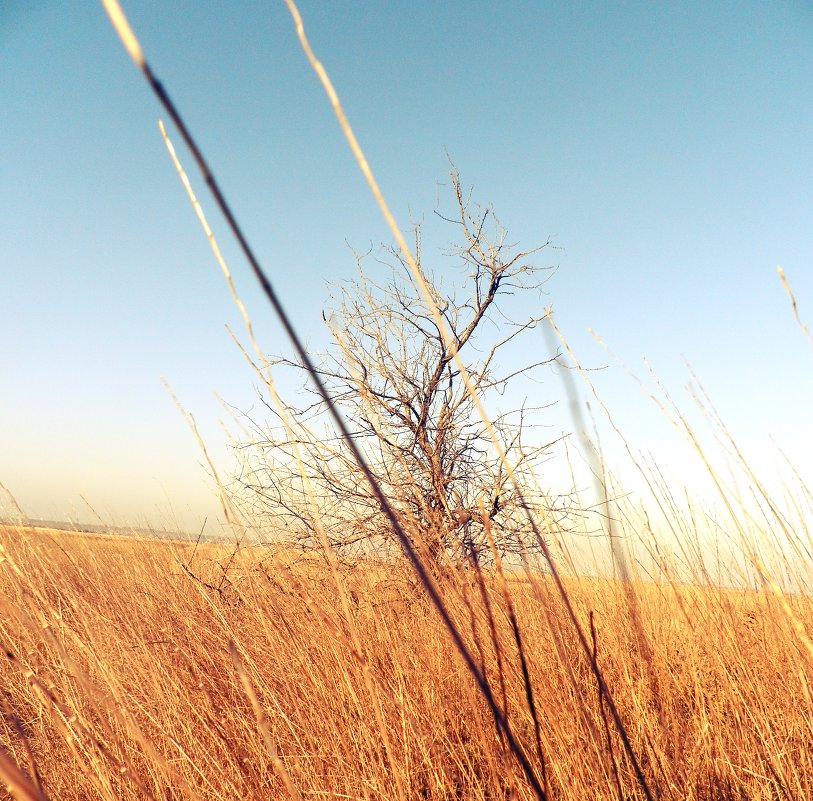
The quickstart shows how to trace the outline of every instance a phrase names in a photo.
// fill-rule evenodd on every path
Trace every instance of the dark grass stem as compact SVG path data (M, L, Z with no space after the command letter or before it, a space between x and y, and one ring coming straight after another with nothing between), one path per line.
M327 390L268 277L257 259L194 138L164 87L152 71L144 56L139 44L116 0L102 0L109 17L129 54L144 75L161 104L169 115L193 156L209 189L294 349L297 356L310 376L317 391L323 400L342 437L368 483L399 542L443 622L457 650L487 703L491 714L502 731L510 750L521 764L523 771L537 798L543 800L547 797L528 758L500 710L489 684L465 644L432 580L355 442L347 425Z
M612 739L607 719L603 696L601 692L600 686L597 686L597 693L600 712L605 735L607 752L611 766L614 781L618 797L618 801L624 801L624 795L622 789L615 756L612 743ZM589 622L592 644L593 648L592 653L591 666L594 676L597 676L598 670L598 651L597 638L594 620L594 612L591 610L589 614Z

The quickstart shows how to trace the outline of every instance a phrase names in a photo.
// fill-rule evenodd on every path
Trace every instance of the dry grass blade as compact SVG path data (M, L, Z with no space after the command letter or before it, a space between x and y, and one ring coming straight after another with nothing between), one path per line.
M498 584L503 600L514 641L516 646L521 669L526 704L533 723L534 739L546 794L549 794L549 789L546 760L541 741L540 722L525 648L516 614L515 606L508 589L500 557L495 545L490 525L486 523L485 532L495 565L498 580ZM480 578L479 564L477 562L478 576ZM502 668L500 664L500 675L502 679Z
M0 778L10 793L19 801L48 801L46 796L10 757L4 749L0 746Z
M217 262L226 281L231 297L241 316L250 342L260 364L264 365L266 361L265 357L256 340L250 318L244 304L237 293L230 270L224 258L185 171L178 157L174 146L168 136L163 122L159 120L158 125L160 133L180 180L184 188Z
M813 345L813 336L807 327L802 321L799 314L796 300L793 294L782 267L778 265L777 270L778 276L790 300L795 318L798 324L806 336L812 347Z
M7 725L10 725L23 747L31 777L33 778L33 783L39 793L44 795L44 791L42 787L41 778L31 746L29 739L21 722L11 708L6 698L0 696L0 707Z
M591 651L585 632L571 607L567 592L561 579L549 548L541 534L533 513L522 500L522 490L514 478L514 467L509 464L490 417L474 389L468 370L459 355L456 340L451 334L431 290L385 200L365 156L345 115L336 91L323 65L316 57L310 45L299 10L293 0L284 0L294 21L296 31L305 55L324 88L347 142L415 281L452 358L476 410L484 424L504 469L512 482L528 521L535 534L576 632L583 652L589 660ZM652 795L637 758L631 747L628 735L611 699L608 694L607 701L642 790L647 799L652 799ZM541 798L545 793L535 777L528 762L527 775ZM525 765L528 758L515 749L513 736L506 724L505 728L512 749ZM489 701L496 718L501 717L497 705ZM477 670L474 660L466 660L474 674ZM547 518L544 525L549 526Z
M241 682L242 686L255 714L257 725L261 732L265 745L275 769L283 782L288 793L296 801L302 801L302 797L292 779L280 757L272 739L265 711L260 703L253 686L247 674L235 642L229 641L229 652L233 663Z
M193 416L185 410L167 381L163 380L164 386L189 428L202 452L218 490L218 495L225 520L233 530L236 540L240 542L239 519L231 504L227 493L216 468L208 453L204 440L200 434Z
M124 46L131 58L139 69L145 69L145 59L139 43L117 0L102 0L103 6Z
M461 656L504 734L511 750L520 762L527 779L539 800L546 797L527 756L502 714L488 682L479 669L476 662L432 581L427 570L405 531L398 515L381 489L327 389L275 290L253 251L189 129L161 83L152 72L139 47L137 51L142 60L134 59L158 98L177 127L196 161L220 209L235 237L264 293L303 366L310 375L314 386L323 400L341 435L388 519L403 549ZM113 24L132 57L126 36L131 36L137 45L137 40L128 25L125 31L116 25L125 19L119 8L120 20L111 14Z
M231 297L241 316L252 347L259 361L259 365L248 359L264 383L272 398L277 414L283 425L289 440L295 441L290 417L277 392L268 362L255 337L248 313L234 286L233 278L184 169L163 124L159 121L159 129L174 166L227 284ZM332 577L340 598L344 616L350 630L353 643L353 650L359 660L364 661L363 650L349 607L346 589L339 578L336 557L331 548L321 522L314 494L303 466L299 447L294 446L294 453L298 473L306 490L311 521L318 532L324 555L330 567ZM202 450L216 481L225 513L235 517L221 483L191 416L184 414ZM392 748L386 726L381 718L378 704L373 705L379 720L382 738L387 753L392 755ZM364 673L368 694L372 699L376 694L368 669ZM400 798L405 797L401 788L401 779L396 771L394 775ZM185 413L173 394L173 399L181 412ZM191 575L182 563L181 568ZM269 741L266 737L266 744L273 748ZM238 652L232 651L233 656Z
M599 685L597 688L597 695L603 728L605 736L607 756L617 793L618 801L623 801L624 797L618 772L618 768L612 744L612 739L604 705L604 697ZM591 662L591 667L595 675L598 668L598 646L593 611L591 610L589 617L589 621L592 644L593 648Z
M18 522L23 522L28 519L14 496L4 484L0 481L0 498L5 498L5 504L0 500L0 514L5 511L7 515L7 510L3 508L6 504L9 507L12 514L12 519Z

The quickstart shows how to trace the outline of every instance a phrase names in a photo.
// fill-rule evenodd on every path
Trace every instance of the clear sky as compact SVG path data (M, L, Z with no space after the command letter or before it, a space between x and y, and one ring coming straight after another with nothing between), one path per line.
M402 226L422 216L430 226L430 243L444 244L449 235L431 218L451 156L479 200L492 203L512 238L526 247L551 238L563 249L541 256L557 268L544 297L584 365L600 367L611 361L586 332L590 325L637 371L644 355L678 398L687 379L681 356L690 360L731 429L763 460L771 434L806 468L811 468L813 353L797 328L774 270L784 266L806 319L813 326L813 11L810 2L516 2L302 3L300 8L313 45L331 75L359 138ZM217 394L241 409L254 404L252 375L223 328L240 322L157 133L158 104L120 46L99 3L11 2L0 4L0 203L0 477L30 516L93 519L81 495L109 522L174 521L191 528L215 507L195 442L160 382L163 375L197 421L217 460L227 458ZM319 342L326 280L349 277L354 267L347 243L361 251L391 241L298 45L282 2L123 2L149 60L188 119L248 234L305 337ZM667 466L684 464L685 453L642 393L617 368L595 374L602 393L634 447L653 451ZM268 352L286 346L207 198L205 205ZM561 385L551 374L539 390L545 402L561 397ZM567 414L552 411L553 430L568 428Z

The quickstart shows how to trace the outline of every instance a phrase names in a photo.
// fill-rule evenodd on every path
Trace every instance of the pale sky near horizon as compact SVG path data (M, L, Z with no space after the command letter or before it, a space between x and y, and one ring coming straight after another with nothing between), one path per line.
M698 469L652 405L586 332L590 326L639 374L643 356L686 408L686 356L728 425L763 468L771 469L771 436L805 472L813 469L813 352L794 320L775 268L784 266L805 320L813 327L813 10L808 2L568 3L322 3L301 1L300 9L315 51L329 72L362 145L402 228L415 218L427 221L430 258L443 270L439 248L451 237L431 212L443 198L449 155L478 200L493 204L511 239L526 247L551 239L561 249L540 254L541 263L556 267L543 296L583 365L608 368L594 374L604 399L630 442L682 476ZM160 106L124 52L98 3L12 2L0 6L1 184L0 333L0 479L31 517L95 519L91 507L108 522L194 527L217 509L195 442L160 381L163 375L195 420L218 462L228 461L218 395L241 410L255 405L252 374L223 328L241 324L156 130ZM283 2L132 2L122 4L153 67L188 120L256 250L305 338L319 343L327 280L349 278L355 268L348 244L361 252L391 241L298 44ZM171 131L267 351L287 348L180 143ZM562 384L550 373L539 389L541 403L562 399ZM564 401L549 415L552 436L571 425ZM528 347L547 353L540 335Z

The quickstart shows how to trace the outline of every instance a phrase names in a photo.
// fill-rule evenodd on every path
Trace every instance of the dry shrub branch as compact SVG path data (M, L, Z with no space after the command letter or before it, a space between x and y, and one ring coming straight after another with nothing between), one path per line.
M542 409L529 407L521 393L524 379L535 378L547 359L516 357L523 353L539 354L528 338L545 316L539 294L546 273L530 260L550 242L529 252L512 247L491 208L475 206L464 193L457 172L451 174L454 215L442 218L454 227L457 243L445 253L449 265L433 274L424 264L420 226L414 228L418 264L469 375L472 387L467 389L434 316L397 249L388 249L383 281L375 280L357 255L357 278L335 286L331 305L323 314L331 346L313 359L321 381L342 412L369 467L417 547L436 565L448 557L460 561L468 552L484 558L489 551L485 530L489 525L500 554L518 554L539 548L528 529L521 503L553 511L551 502L534 490L534 479L550 448L539 425ZM314 505L332 545L346 553L393 545L393 528L339 433L331 423L322 396L305 388L305 403L288 403L285 426L270 402L266 405L279 422L249 421L256 436L246 446L247 469L239 478L248 514L307 547L318 542ZM474 396L491 408L503 408L491 421L507 459L500 459L476 410ZM274 371L289 370L306 379L306 366L296 358L280 357L273 361ZM517 321L510 316L516 307L527 313ZM504 465L513 465L513 480Z

